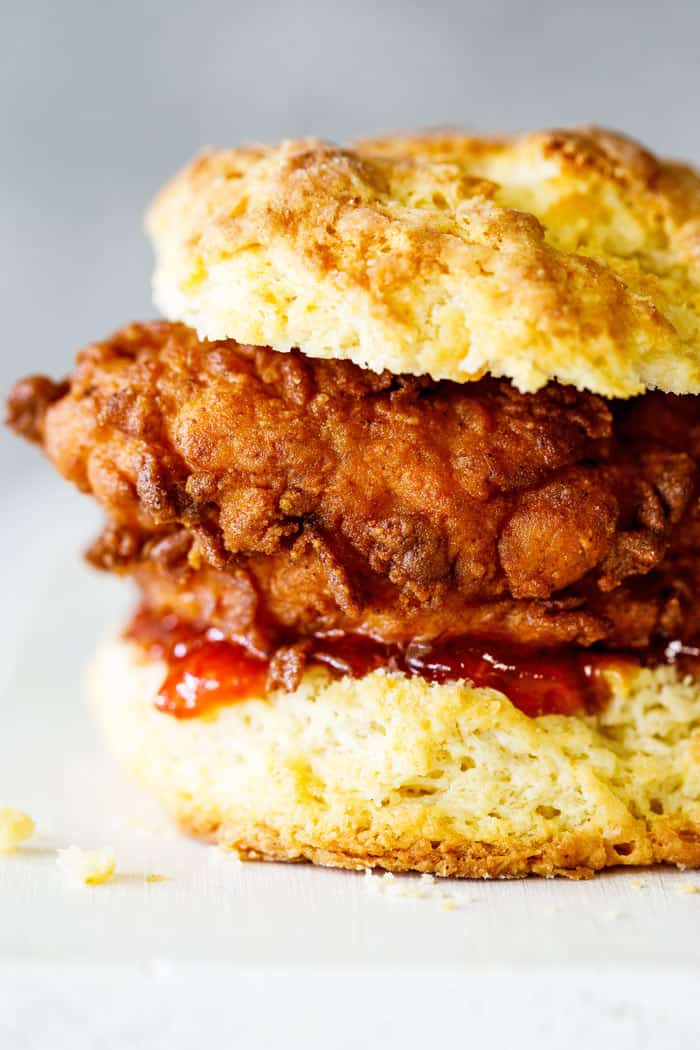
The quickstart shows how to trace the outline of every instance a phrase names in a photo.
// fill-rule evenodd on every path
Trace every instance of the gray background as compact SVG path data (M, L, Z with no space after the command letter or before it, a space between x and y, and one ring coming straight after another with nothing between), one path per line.
M15 377L35 370L66 373L74 350L126 321L153 315L149 292L150 254L141 229L143 208L161 182L199 146L307 134L343 140L364 133L446 122L478 128L515 129L585 121L605 123L636 135L661 151L700 160L698 105L700 94L700 1L666 3L532 0L342 3L332 0L303 3L217 0L213 2L68 0L0 0L0 63L1 103L0 212L2 303L0 383L3 393ZM37 455L4 433L0 438L2 470L13 475L40 469Z

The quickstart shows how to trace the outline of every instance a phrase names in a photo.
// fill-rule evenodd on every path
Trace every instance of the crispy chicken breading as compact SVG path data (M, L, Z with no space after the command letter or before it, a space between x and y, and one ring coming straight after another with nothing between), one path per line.
M288 636L341 629L398 641L469 634L549 645L568 643L641 648L661 638L691 638L700 626L696 568L700 529L697 501L697 460L700 455L700 399L652 392L621 403L553 383L535 394L520 394L508 381L489 378L467 384L371 372L345 361L323 361L227 341L201 342L183 325L159 322L129 326L83 351L67 386L37 376L17 383L9 398L9 423L28 438L40 441L61 473L104 505L109 524L89 555L101 568L134 573L149 605L222 628L226 634L268 652Z

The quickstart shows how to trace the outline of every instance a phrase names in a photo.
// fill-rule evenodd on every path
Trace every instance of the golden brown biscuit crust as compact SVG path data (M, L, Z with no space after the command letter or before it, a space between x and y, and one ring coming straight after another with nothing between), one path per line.
M388 871L429 873L444 877L471 878L518 878L534 875L549 877L561 876L573 879L587 878L606 868L628 865L639 866L667 864L685 868L700 867L700 827L689 823L677 828L662 819L636 851L632 861L619 855L601 833L568 832L549 840L513 840L496 845L477 842L419 840L403 848L396 848L394 844L377 839L328 843L321 848L293 835L286 836L262 824L239 833L232 827L203 827L184 818L182 828L192 834L207 837L235 850L243 860L292 862L309 861L318 865L352 870L383 869Z
M630 396L650 387L684 393L700 393L700 177L688 167L660 160L622 135L594 128L542 132L495 140L455 133L374 139L347 149L313 140L203 153L165 187L150 210L148 224L157 251L156 298L168 316L189 323L208 339L228 338L284 350L297 346L312 356L349 358L366 367L466 381L488 373L512 378L522 390L532 391L554 379L609 396Z

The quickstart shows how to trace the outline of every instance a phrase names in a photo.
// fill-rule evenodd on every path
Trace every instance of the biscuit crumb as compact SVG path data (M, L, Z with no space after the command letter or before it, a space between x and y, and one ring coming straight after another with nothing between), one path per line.
M167 881L167 876L157 873L151 873L145 876L145 881L148 883L157 883Z
M210 861L214 863L226 862L237 865L242 864L244 859L240 852L235 847L225 845L220 843L211 846L209 854Z
M640 879L635 879L631 881L630 885L633 890L638 891L643 889L646 887L646 883Z
M35 823L25 812L9 807L0 808L0 853L13 853L18 845L32 836L35 830Z
M678 887L676 891L678 895L694 895L700 893L700 885L689 880L687 880Z
M114 850L110 847L105 847L93 850L85 850L73 845L65 849L58 850L57 864L63 875L66 883L71 886L96 885L109 882L114 875L116 863Z
M436 900L444 910L453 910L458 906L453 898L445 894L442 889L436 885L435 877L427 872L416 879L408 874L397 878L392 872L385 872L381 875L375 875L371 868L365 868L364 873L364 880L369 890L374 893L380 893L386 897L409 899L413 900L426 899Z

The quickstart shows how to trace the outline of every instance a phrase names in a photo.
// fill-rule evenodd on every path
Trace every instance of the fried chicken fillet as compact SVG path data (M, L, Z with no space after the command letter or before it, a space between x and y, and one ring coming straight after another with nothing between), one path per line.
M552 383L535 394L520 394L508 381L489 378L468 384L366 371L346 361L323 361L225 341L202 342L184 325L160 322L129 326L82 352L67 384L36 377L18 383L9 398L9 423L19 432L42 443L60 473L103 504L109 524L88 555L101 568L134 574L150 608L218 627L228 636L267 654L290 639L341 629L399 643L464 635L546 646L570 644L628 650L695 636L700 626L696 568L700 533L697 505L700 399L653 393L618 402Z

